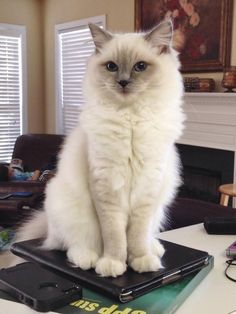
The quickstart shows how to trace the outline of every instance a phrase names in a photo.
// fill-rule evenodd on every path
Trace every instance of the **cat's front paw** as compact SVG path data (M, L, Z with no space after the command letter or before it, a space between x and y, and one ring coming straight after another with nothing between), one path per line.
M157 239L153 238L152 241L151 246L152 254L153 254L160 257L160 258L164 255L165 251L164 247Z
M137 257L131 260L130 265L134 270L140 273L145 272L147 272L156 271L163 267L162 266L160 259L160 258L155 255L148 254L140 257Z
M75 247L68 249L67 254L68 259L74 266L79 267L84 270L89 270L87 269L95 268L97 262L99 257L97 253L91 250L81 250L78 248L73 248Z
M113 259L108 257L103 257L98 260L95 271L102 276L106 277L113 276L111 277L116 277L123 274L126 270L126 264L118 260Z

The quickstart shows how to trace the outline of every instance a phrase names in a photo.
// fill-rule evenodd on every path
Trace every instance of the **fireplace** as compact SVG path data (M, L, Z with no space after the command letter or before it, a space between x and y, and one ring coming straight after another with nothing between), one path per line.
M196 198L208 200L215 202L219 201L219 193L217 191L219 185L225 183L236 183L236 93L185 93L184 102L184 110L186 114L185 130L182 136L178 142L181 156L184 166L183 174L185 181L185 186L182 186L180 193ZM233 201L233 206L236 207L236 197Z
M177 147L181 158L182 166L182 173L183 183L179 191L179 196L197 199L217 203L219 203L219 196L218 187L222 184L233 182L234 164L234 152L230 151L210 148L188 145L178 144Z

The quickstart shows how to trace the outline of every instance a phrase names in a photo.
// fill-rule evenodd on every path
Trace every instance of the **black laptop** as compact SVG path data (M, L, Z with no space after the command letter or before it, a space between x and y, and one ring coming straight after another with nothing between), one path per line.
M208 265L211 256L206 252L194 249L163 240L160 241L164 246L166 251L162 259L163 268L155 272L137 273L130 268L121 276L115 278L109 277L102 277L96 274L94 270L89 270L85 271L79 268L72 267L68 261L64 251L53 250L49 251L41 248L42 239L35 239L12 244L11 250L13 253L24 258L24 259L36 262L45 267L57 272L59 271L62 276L73 278L80 285L118 300L123 303L133 300L133 299L159 287L177 280L187 275L195 273L207 265Z

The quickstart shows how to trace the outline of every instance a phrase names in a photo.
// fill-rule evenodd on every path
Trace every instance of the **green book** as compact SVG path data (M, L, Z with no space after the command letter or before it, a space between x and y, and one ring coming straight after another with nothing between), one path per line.
M104 296L87 289L83 288L83 298L65 307L56 310L55 312L63 314L83 314L87 313L106 314L169 314L174 313L177 309L192 292L195 288L205 277L213 267L214 258L210 256L209 264L199 271L194 275L189 275L175 282L156 289L130 302L122 304Z

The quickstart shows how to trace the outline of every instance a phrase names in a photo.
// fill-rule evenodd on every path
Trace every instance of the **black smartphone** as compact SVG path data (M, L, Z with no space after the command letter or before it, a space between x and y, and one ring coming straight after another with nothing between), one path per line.
M72 280L60 276L39 266L38 264L30 262L24 262L13 267L1 269L0 272L0 290L4 291L21 302L40 312L47 312L66 305L82 298L82 288Z

